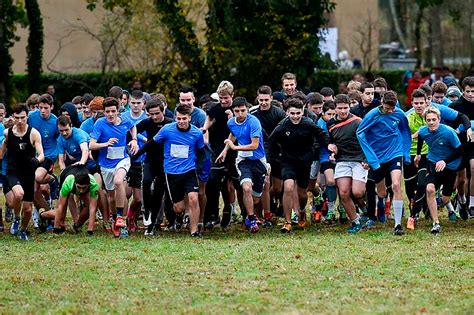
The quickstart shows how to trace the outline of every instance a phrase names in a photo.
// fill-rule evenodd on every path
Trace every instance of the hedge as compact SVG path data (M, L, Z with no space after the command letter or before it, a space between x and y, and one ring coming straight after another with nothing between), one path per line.
M177 100L177 90L181 87L170 87L165 84L170 81L158 73L115 72L103 75L99 73L93 73L71 74L64 75L60 74L43 74L40 81L41 92L46 91L47 86L51 84L55 86L56 94L56 98L61 102L70 101L74 96L86 93L91 93L94 95L105 95L111 86L117 85L127 89L132 81L138 79L142 81L145 91L159 92L163 93L171 100ZM311 91L318 91L325 86L333 88L337 94L339 82L348 82L355 73L359 73L364 75L370 80L380 76L386 79L390 88L396 91L401 95L405 93L402 82L403 70L389 71L375 71L371 73L357 72L342 72L334 70L319 70L311 77L304 80L298 77L298 86L306 92ZM26 75L22 74L16 74L12 79L14 88L13 99L14 102L22 102L26 100L28 96L27 81ZM247 86L245 82L236 82L229 78L236 88L236 95L243 95L252 101L255 96L255 92L258 86ZM280 90L280 78L274 78L272 82L266 83L276 90ZM198 95L215 92L213 91L199 91L199 87L195 87ZM214 82L214 86L217 86L219 82ZM184 86L188 82L183 82ZM170 104L175 103L171 101Z

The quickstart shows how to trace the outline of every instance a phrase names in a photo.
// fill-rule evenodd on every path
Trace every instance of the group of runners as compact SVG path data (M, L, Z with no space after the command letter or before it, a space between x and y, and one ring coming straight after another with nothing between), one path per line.
M259 86L252 105L245 97L235 97L233 84L222 80L215 93L196 99L192 87L180 88L178 103L171 112L165 95L142 92L139 86L129 92L117 86L111 87L107 97L84 95L62 105L56 117L53 113L55 100L50 94L31 95L26 102L14 105L10 118L5 118L6 106L0 105L3 136L1 149L3 190L6 206L0 213L0 230L5 230L5 222L11 222L9 232L28 241L30 220L38 230L60 234L66 232L66 222L70 221L73 232L80 232L84 224L89 235L102 226L116 237L125 237L141 228L148 237L159 230L177 230L188 228L192 237L198 237L218 224L225 229L240 216L242 224L253 234L280 221L280 232L289 233L296 224L302 229L310 223L350 223L347 232L356 233L393 218L393 234L404 235L404 226L413 231L421 213L432 221L431 233L440 233L439 208L446 208L449 221L466 220L474 214L474 181L470 180L474 165L474 149L471 123L474 119L474 77L466 77L459 87L448 87L442 80L416 88L411 95L412 107L402 111L396 92L389 90L383 77L370 82L350 81L343 93L336 95L330 87L306 94L297 89L296 75L286 72L282 77L282 90L275 92L268 86ZM457 88L459 93L446 95L449 89ZM403 184L408 202L404 203ZM308 211L308 195L312 198Z

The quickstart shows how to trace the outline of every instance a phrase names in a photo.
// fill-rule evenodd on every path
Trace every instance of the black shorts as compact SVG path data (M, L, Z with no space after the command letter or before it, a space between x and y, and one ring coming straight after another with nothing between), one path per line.
M325 171L329 169L335 170L335 166L336 164L332 162L325 162L321 163L319 172L321 173L319 174L324 174Z
M430 184L430 183L435 185L436 189L439 189L443 185L442 194L444 196L450 196L454 190L454 186L457 174L457 170L451 170L446 168L440 172L436 172L435 168L435 164L431 162L428 162L427 172L426 177L426 181L425 179L426 184Z
M141 189L142 181L142 165L139 161L139 163L132 163L126 176L128 185L129 187L134 188Z
M390 173L394 170L402 170L403 161L403 157L398 157L386 162L381 164L380 167L372 172L372 178L375 183L378 183L385 179L388 175L390 178Z
M42 167L42 168L46 169L49 174L52 174L54 170L54 161L50 159L45 157L44 161L41 163L40 163L38 167Z
M24 192L23 201L26 202L33 202L35 183L35 176L34 172L30 173L21 173L17 172L14 174L7 174L7 182L10 189L17 185L21 186Z
M307 164L301 163L303 164L296 164L292 165L288 164L282 164L282 180L284 181L290 179L295 180L298 187L306 189L309 184L310 173L311 169L311 164Z
M281 162L279 161L272 161L270 162L271 170L271 174L270 172L271 177L281 180L282 178L282 173Z
M197 175L195 170L191 170L183 174L165 174L166 181L169 194L171 198L172 203L176 203L180 202L184 200L185 194L192 192L199 192L199 187Z
M240 161L237 165L237 169L239 173L240 177L239 176L240 186L241 186L246 182L250 182L252 185L252 189L254 197L259 197L262 195L265 182L265 177L267 173L267 169L263 162L259 160L244 159Z

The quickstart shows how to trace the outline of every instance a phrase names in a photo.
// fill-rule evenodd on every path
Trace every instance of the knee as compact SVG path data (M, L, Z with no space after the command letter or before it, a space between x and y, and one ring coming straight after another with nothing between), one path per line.
M400 183L392 183L392 189L394 193L398 193L401 192L401 187Z
M14 200L19 201L23 200L24 195L24 191L20 190L14 190L13 192L13 196Z
M189 204L197 205L198 203L198 194L192 193L194 194L189 194L188 197Z
M114 181L114 186L115 190L121 189L123 187L124 183L123 179L121 178L115 178Z
M363 198L365 194L365 191L355 190L357 191L353 191L352 194L355 197L353 198L359 199Z
M288 183L284 183L284 192L287 193L293 193L294 191L295 186L294 182L286 182Z
M433 187L435 186L431 184L427 186L426 189L426 194L430 196L434 195L436 191L435 187Z
M252 186L250 182L247 182L243 183L242 187L244 194L251 194L252 192Z

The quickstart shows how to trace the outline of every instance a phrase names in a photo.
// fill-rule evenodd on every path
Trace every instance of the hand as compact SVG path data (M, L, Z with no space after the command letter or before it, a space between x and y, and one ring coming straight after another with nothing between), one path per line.
M224 140L224 144L229 146L231 148L229 149L235 150L235 146L236 147L233 142L229 139L225 139L227 140Z
M421 159L421 155L416 155L414 159L414 164L417 168L419 167L419 163Z
M233 117L233 113L232 110L229 109L224 112L227 114L227 119L229 119Z
M71 165L78 166L82 166L85 164L83 162L79 161L77 162L76 162L73 164Z
M362 167L366 170L369 170L370 168L369 164L365 162L361 162Z
M470 128L466 131L467 141L469 142L473 142L474 140L473 132L471 128Z
M337 153L338 150L336 145L334 144L329 144L328 146L328 150L334 153L334 154L338 154Z
M336 153L332 153L329 157L329 160L332 161L336 161L335 154Z
M118 138L111 138L106 142L107 146L107 147L112 146L116 143L118 142Z
M137 142L137 140L131 140L128 144L128 145L130 149L130 153L133 155L135 155L137 152L139 148Z
M446 165L445 161L441 160L436 163L435 168L436 172L440 172L443 171L446 166Z
M414 139L418 138L418 131L417 131L413 134L412 134L411 138Z
M221 163L224 162L224 161L226 157L226 152L224 149L219 156L217 158L215 162L217 163Z

